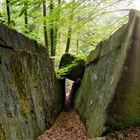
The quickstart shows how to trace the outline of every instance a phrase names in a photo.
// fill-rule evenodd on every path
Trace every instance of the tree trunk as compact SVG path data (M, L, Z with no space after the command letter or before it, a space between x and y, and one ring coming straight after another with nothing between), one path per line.
M51 19L50 24L50 42L51 52L51 56L55 56L56 49L54 41L55 39L54 40L55 35L54 37L55 31L54 23L53 19ZM50 0L50 13L53 11L54 7L54 5L53 0Z
M67 40L66 44L66 48L65 53L68 53L70 48L71 38L72 31L72 27L73 26L69 25L68 32ZM73 13L74 15L74 10L73 8L70 19L73 20L73 15L74 17ZM75 1L74 0L74 2L75 2Z
M54 41L54 31L53 27L51 27L50 32L50 39L51 51L51 56L55 56L55 52ZM53 26L53 25L52 24L52 26Z
M53 18L50 22L50 38L51 52L51 56L55 56L56 54L56 50L57 40L58 28L59 28L57 24L57 22L58 22L60 17L60 13L57 14L59 14L57 19L53 20ZM52 0L50 0L50 13L53 11L54 7L54 1ZM59 4L57 5L61 7L61 0L58 0L57 4Z
M10 25L11 21L10 12L10 8L9 3L10 5L10 0L6 0L6 5L7 13L7 17L8 25Z
M44 37L45 45L48 51L49 51L48 46L48 36L46 24L46 20L44 19L44 24L43 22L44 26ZM46 16L46 0L43 0L43 17L45 18Z
M71 30L72 32L71 26L69 26L68 33L68 35L67 40L65 53L68 53L70 48L71 36Z
M77 38L76 45L76 52L78 56L79 53L79 38Z
M25 22L25 33L29 32L28 31L28 18L27 7L27 3L24 4L25 8L24 16L25 20L24 18Z

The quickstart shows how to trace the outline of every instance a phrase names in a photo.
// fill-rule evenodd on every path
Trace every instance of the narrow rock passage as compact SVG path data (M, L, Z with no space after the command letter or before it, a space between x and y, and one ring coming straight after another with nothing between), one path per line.
M44 132L37 140L85 140L89 139L87 137L86 131L84 125L80 120L79 116L74 112L76 111L71 110L67 112L64 112L60 113L60 114L52 127Z

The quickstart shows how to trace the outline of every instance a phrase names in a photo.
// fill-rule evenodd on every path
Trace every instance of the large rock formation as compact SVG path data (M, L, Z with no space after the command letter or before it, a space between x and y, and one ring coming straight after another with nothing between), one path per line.
M118 30L107 40L103 41L99 43L94 51L92 51L87 60L87 64L81 86L77 94L75 101L75 108L85 122L90 137L100 136L108 129L121 129L132 126L140 125L140 31L140 12L133 10L131 10L128 24L124 25Z
M77 81L82 79L83 77L83 76L85 69L85 61L82 59L68 53L64 53L66 54L63 54L60 62L58 74L60 77L69 79L73 81Z
M62 98L59 86L55 77L54 71L46 49L38 45L35 41L31 40L20 34L15 31L8 28L4 25L0 24L0 140L35 140L37 137L45 128L50 126L54 121L58 113L61 109Z

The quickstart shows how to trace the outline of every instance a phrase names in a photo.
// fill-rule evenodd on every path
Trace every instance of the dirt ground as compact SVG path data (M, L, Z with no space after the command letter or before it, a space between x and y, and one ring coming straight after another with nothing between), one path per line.
M60 114L52 127L44 132L37 140L87 140L87 136L85 128L83 123L81 122L79 117L74 111L70 110L71 111L65 112L60 113Z
M111 133L106 136L106 140L140 140L140 127L131 127L133 128L128 128L124 130L113 132L115 133Z
M64 112L60 113L60 114L54 124L51 128L46 130L41 136L39 136L37 140L140 140L140 127L134 127L119 131L116 131L107 135L106 137L102 138L88 139L85 127L83 123L82 121L81 123L80 117L72 110L67 111L69 112Z

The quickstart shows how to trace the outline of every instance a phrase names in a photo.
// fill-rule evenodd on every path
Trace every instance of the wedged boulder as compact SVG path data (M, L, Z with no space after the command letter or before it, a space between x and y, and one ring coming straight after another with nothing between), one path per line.
M15 31L10 29L4 25L0 23L0 140L34 140L48 127L53 123L56 118L62 107L62 96L60 87L58 82L55 77L55 73L53 67L49 58L47 50L36 43L36 41L28 39L23 35Z
M81 81L81 80L83 77L83 76L85 69L85 62L84 60L73 55L68 53L64 53L66 54L63 54L59 65L59 70L57 72L57 76L59 80L60 85L61 83L61 88L63 92L62 93L63 103L63 107L66 111L69 107L71 108L73 106L74 98L77 90L80 85ZM67 105L64 103L66 103L65 96L66 92L65 94L66 88L65 89L66 83L66 78L71 80L75 82L74 83L71 90L72 90L70 94L71 95L70 100L71 98L71 104Z
M101 136L107 129L111 129L115 130L133 126L140 125L140 31L140 11L131 10L130 13L129 20L128 24L124 25L106 40L99 43L94 51L93 50L87 59L87 64L81 85L76 95L75 102L75 108L82 118L86 125L87 130L90 137Z
M65 78L67 78L73 81L78 81L76 80L82 79L85 69L85 62L84 60L68 53L65 53L62 57L60 62L59 69L58 73L60 77Z

